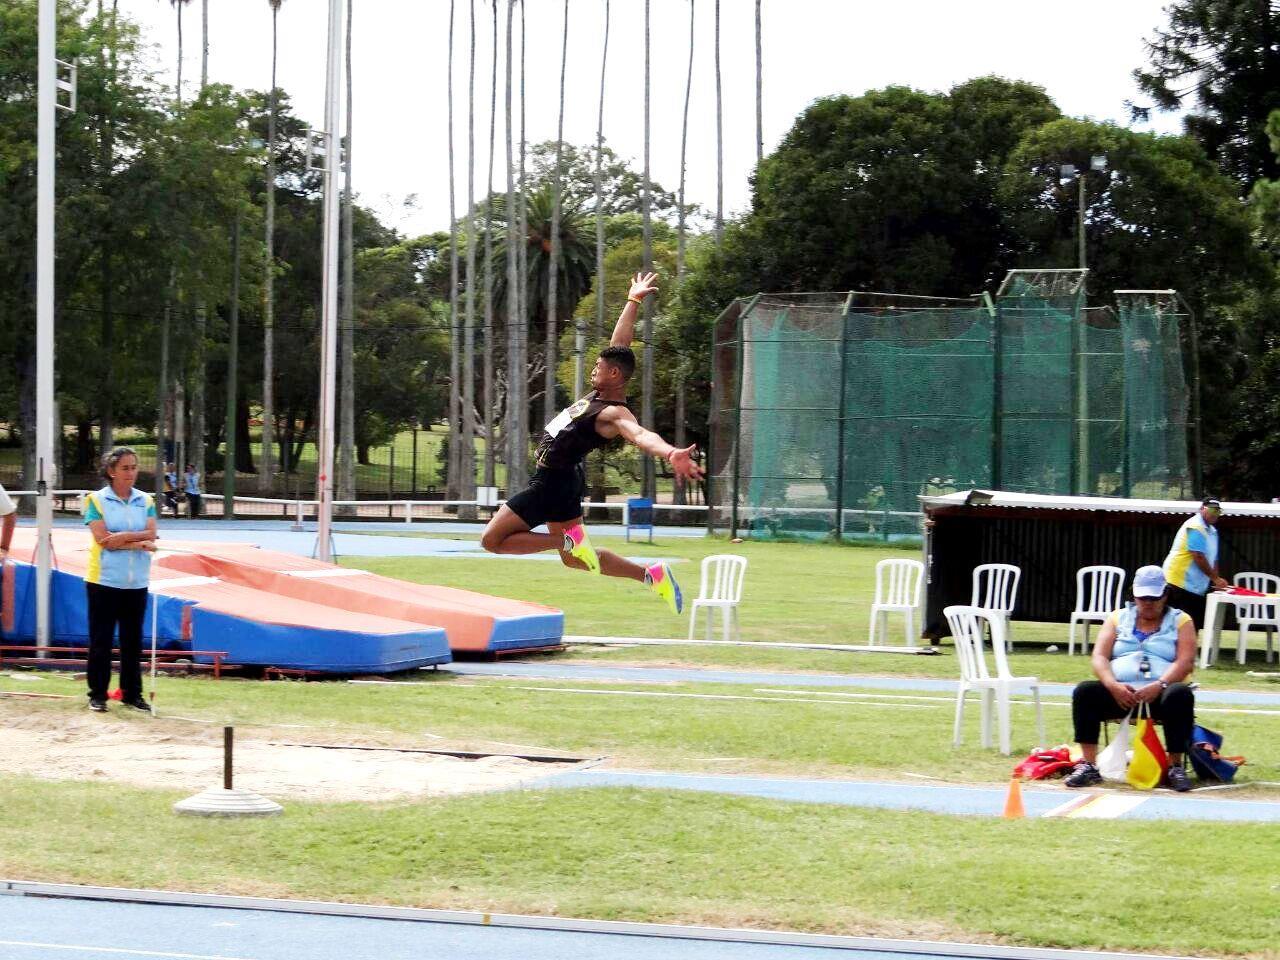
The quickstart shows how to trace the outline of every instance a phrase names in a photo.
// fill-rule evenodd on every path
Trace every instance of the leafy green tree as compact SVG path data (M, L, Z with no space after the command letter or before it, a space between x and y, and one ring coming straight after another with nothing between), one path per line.
M1168 18L1168 26L1156 29L1146 46L1151 65L1133 72L1140 89L1153 99L1155 107L1162 110L1190 109L1184 120L1186 132L1198 140L1244 195L1259 179L1273 180L1280 176L1280 166L1265 133L1268 114L1280 99L1280 7L1268 0L1173 0L1163 9ZM1135 106L1132 112L1141 119L1149 116L1151 107Z

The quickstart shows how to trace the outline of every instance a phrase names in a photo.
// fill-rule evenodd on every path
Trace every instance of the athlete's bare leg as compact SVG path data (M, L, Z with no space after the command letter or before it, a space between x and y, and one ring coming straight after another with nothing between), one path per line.
M480 541L483 549L491 553L513 555L524 555L560 549L564 539L558 532L554 535L532 533L524 520L507 506L503 505L487 524Z
M488 523L481 537L481 547L491 553L507 555L525 555L553 550L559 552L563 565L576 569L587 569L584 563L563 550L563 529L582 523L582 517L563 523L548 522L548 534L533 533L523 519L504 504ZM598 550L597 554L603 575L644 582L644 567L607 550Z
M601 575L644 581L644 567L626 559L611 551L605 550L597 550ZM563 523L548 522L547 526L556 539L557 549L563 546L563 529L583 523L583 518L579 517ZM559 549L561 560L566 566L577 569L586 569L586 565L563 549Z

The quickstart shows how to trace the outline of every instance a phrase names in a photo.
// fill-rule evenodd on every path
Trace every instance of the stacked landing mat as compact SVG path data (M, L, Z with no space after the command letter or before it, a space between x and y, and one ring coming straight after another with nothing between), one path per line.
M165 541L153 564L151 602L157 602L157 636L161 648L226 652L224 663L339 674L384 673L449 662L452 649L479 652L557 646L563 633L563 614L553 609L458 590L412 584L249 546ZM57 566L52 583L52 629L54 646L87 644L87 614L83 577L88 565L85 533L55 530ZM27 562L8 565L6 599L12 601L4 622L6 638L23 643L35 636L34 568L29 565L35 536L24 528L15 539L13 557ZM149 603L145 631L150 634L152 610Z

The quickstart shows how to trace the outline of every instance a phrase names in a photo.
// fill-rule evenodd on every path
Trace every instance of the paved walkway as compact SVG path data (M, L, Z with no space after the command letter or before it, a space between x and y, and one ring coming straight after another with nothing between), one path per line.
M471 913L145 891L116 890L0 881L0 957L11 960L158 958L162 960L420 960L792 960L946 960L983 957L1005 960L1139 960L1131 955L1028 948L831 936L793 933Z
M955 815L1002 816L1007 795L1006 787L968 786L921 784L677 774L604 769L596 768L554 775L537 785L561 788L604 787L631 787L706 792L799 802L921 811ZM1079 819L1115 819L1280 822L1280 802L1218 799L1222 794L1179 795L1163 790L1142 794L1127 789L1074 792L1061 788L1023 786L1021 792L1028 817L1063 817Z
M957 680L899 677L864 677L841 674L807 674L691 668L664 668L548 662L528 663L512 660L493 663L452 663L446 669L459 674L564 680L615 680L628 682L715 683L761 686L832 687L956 693ZM1202 690L1195 691L1198 702L1237 706L1269 707L1280 711L1280 693ZM1041 689L1044 696L1069 698L1073 688L1072 684L1044 683Z

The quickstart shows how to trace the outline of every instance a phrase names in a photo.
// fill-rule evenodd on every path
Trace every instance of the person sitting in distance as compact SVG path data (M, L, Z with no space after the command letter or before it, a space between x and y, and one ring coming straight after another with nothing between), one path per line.
M1075 788L1099 784L1103 779L1096 765L1101 722L1122 718L1143 703L1148 704L1152 718L1163 723L1165 744L1170 760L1166 785L1182 793L1192 787L1182 761L1191 736L1194 717L1194 693L1185 680L1194 670L1196 631L1190 615L1168 604L1168 586L1161 567L1149 564L1136 571L1133 584L1134 602L1110 615L1098 633L1090 664L1097 679L1082 682L1073 690L1072 707L1075 736L1083 756L1066 778L1065 786Z

